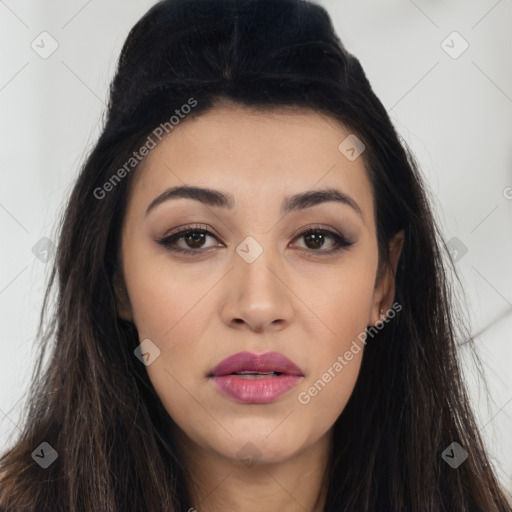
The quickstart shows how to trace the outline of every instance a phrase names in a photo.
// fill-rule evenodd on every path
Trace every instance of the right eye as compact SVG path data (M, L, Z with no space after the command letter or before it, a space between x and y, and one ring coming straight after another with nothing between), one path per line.
M157 241L161 245L163 245L166 249L187 254L203 252L201 250L204 246L205 241L208 237L217 238L212 232L207 229L205 229L200 225L183 228L178 231L165 236ZM179 247L177 244L181 239L186 246ZM207 248L219 246L219 244Z

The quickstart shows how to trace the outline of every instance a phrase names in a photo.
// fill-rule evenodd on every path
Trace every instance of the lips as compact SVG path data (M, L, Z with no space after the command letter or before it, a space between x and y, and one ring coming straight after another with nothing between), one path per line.
M208 375L217 389L226 397L236 402L250 404L265 404L273 401L297 385L304 375L301 369L282 354L275 352L269 352L261 354L255 354L248 352L241 352L228 357L215 367Z
M274 374L280 375L283 374L288 375L303 376L302 370L288 358L277 352L268 352L261 354L256 354L249 352L240 352L225 359L220 363L210 372L209 376L224 376L232 374L249 375L263 375L270 376Z

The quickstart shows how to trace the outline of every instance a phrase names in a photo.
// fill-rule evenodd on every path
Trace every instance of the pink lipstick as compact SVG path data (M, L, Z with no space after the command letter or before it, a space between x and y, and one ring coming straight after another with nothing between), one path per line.
M259 354L248 352L240 352L225 359L212 370L209 375L217 389L225 395L239 402L257 404L269 403L293 388L303 376L302 370L289 359L280 353L270 352Z

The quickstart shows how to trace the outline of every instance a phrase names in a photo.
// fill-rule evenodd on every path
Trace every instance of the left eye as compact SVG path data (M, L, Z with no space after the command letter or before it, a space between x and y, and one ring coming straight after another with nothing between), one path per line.
M326 239L331 239L333 247L329 250L321 251L321 252L330 253L347 247L355 243L349 241L341 235L325 229L311 228L296 236L299 238L304 238L306 245L311 244L312 246L307 247L315 252L319 252L315 250L323 246Z
M184 253L200 253L207 238L212 237L218 241L217 237L207 229L193 227L182 230L162 238L157 242L169 250ZM321 228L310 228L297 235L297 238L303 238L307 248L313 252L330 253L346 248L354 243L349 241L342 236L334 232ZM333 246L330 250L319 251L324 245L326 239L330 239ZM181 241L185 243L187 247L180 247L176 245ZM221 246L220 242L208 248Z

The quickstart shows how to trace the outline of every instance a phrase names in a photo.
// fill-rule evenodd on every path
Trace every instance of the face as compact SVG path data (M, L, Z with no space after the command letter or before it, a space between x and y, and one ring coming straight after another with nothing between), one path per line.
M237 461L245 451L255 450L262 461L273 462L289 459L326 436L347 403L358 375L364 346L357 337L379 319L379 308L389 308L394 293L392 279L376 279L378 258L372 191L361 157L351 161L337 148L351 132L330 118L306 110L257 112L232 104L224 104L203 115L183 121L148 156L134 176L123 226L121 259L128 306L121 309L123 317L134 322L151 355L146 370L159 398L184 437L200 449ZM240 352L227 372L244 371L238 375L212 377L213 370L224 360ZM207 189L216 193L172 194L168 190L183 186ZM312 191L337 191L337 195L311 195ZM294 364L294 372L275 353L282 355ZM278 374L252 373L261 369ZM258 355L271 353L269 357L256 360Z

